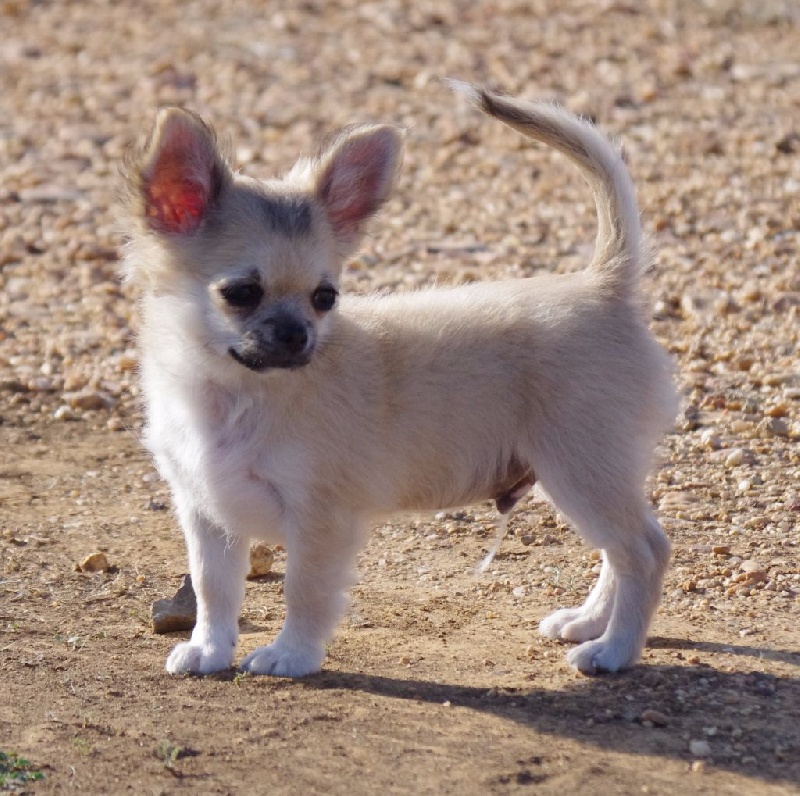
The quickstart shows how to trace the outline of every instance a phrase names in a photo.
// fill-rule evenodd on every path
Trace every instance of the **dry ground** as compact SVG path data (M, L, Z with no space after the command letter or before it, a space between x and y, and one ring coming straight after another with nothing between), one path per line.
M0 0L0 551L0 751L24 755L46 778L21 786L37 793L598 793L796 793L800 787L800 568L800 408L798 228L800 224L800 11L792 0L414 2L349 0L326 2ZM379 119L408 127L407 156L397 194L347 275L349 289L365 291L578 268L591 250L593 219L587 190L566 164L470 112L436 83L446 75L476 79L528 97L552 97L596 119L624 142L656 254L646 281L656 334L674 355L685 408L661 449L650 488L676 552L644 661L630 672L601 678L577 677L566 667L562 645L537 638L536 624L550 609L579 601L593 580L596 559L543 503L529 499L512 519L512 535L487 573L473 574L495 531L488 505L433 517L401 518L378 529L362 558L363 578L321 674L299 682L262 678L171 679L162 666L174 639L149 630L149 604L173 592L186 565L168 494L136 439L141 420L135 381L135 296L115 278L120 240L113 215L118 162L161 104L182 103L203 113L232 137L241 166L254 176L274 174L342 124ZM270 577L248 585L240 653L265 642L281 625L281 554ZM93 575L75 571L75 563L96 550L105 551L114 570Z

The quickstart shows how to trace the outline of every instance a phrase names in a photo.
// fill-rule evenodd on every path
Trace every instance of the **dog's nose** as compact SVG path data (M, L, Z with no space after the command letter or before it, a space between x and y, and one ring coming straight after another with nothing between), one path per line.
M294 320L284 320L276 324L274 332L276 341L285 349L292 353L301 353L305 348L308 341L308 332L305 324Z

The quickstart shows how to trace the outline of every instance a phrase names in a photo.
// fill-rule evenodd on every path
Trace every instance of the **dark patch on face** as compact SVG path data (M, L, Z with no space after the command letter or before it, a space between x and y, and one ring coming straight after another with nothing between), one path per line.
M312 223L312 208L309 200L299 196L272 196L260 195L259 202L264 219L271 232L289 237L304 236L310 232Z
M314 350L314 338L307 325L287 316L267 320L260 329L248 331L243 334L238 346L229 348L228 353L238 363L255 372L262 372L272 369L286 369L291 370L303 367L309 364Z

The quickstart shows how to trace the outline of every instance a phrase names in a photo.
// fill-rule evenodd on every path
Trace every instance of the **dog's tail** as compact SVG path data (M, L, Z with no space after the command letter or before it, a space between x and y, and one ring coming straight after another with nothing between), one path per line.
M448 81L452 88L465 94L480 110L496 118L526 136L550 146L565 155L576 164L591 187L594 196L598 218L598 227L595 254L590 267L613 293L626 296L635 288L644 258L641 227L633 185L619 149L590 123L550 103L531 103L499 95L460 81Z

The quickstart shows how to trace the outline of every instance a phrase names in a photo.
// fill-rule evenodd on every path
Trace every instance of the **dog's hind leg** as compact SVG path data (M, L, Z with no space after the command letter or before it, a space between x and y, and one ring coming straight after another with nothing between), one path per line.
M622 544L607 548L605 552L614 584L612 604L608 623L603 634L596 639L586 641L569 652L567 657L570 664L581 672L614 671L634 663L640 656L646 640L647 631L660 599L663 576L669 562L670 544L653 515L640 518L644 525L644 533L628 548ZM571 631L568 625L564 630Z
M615 458L616 467L590 472L574 462L571 477L565 477L565 470L552 469L545 463L537 467L537 475L556 506L570 519L586 542L603 550L603 565L599 580L582 607L557 611L541 623L540 630L544 635L582 643L568 653L568 662L581 672L614 671L632 665L640 657L650 622L660 600L662 580L669 560L670 545L664 533L641 495L636 493L633 486L641 481L634 472L620 473L624 466Z

